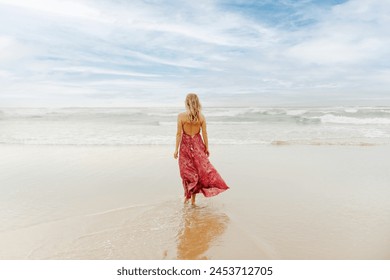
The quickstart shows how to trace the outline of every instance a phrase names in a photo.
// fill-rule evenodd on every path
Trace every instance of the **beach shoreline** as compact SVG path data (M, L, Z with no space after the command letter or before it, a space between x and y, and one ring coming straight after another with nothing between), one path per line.
M210 199L198 196L198 206L194 208L182 204L183 191L177 161L173 159L173 146L159 145L117 146L28 145L10 145L0 144L2 157L0 178L1 196L0 259L389 259L390 237L389 171L390 161L386 155L390 152L390 146L383 145L377 146L243 145L210 145L210 160L230 187L228 191Z

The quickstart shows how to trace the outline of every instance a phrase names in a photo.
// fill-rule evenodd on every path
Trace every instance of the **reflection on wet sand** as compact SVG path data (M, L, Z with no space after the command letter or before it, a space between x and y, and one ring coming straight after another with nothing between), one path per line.
M177 236L177 259L208 259L207 255L204 255L213 244L225 231L229 222L229 217L225 214L217 211L208 207L191 206L185 205L183 210L182 223L180 227L180 230Z

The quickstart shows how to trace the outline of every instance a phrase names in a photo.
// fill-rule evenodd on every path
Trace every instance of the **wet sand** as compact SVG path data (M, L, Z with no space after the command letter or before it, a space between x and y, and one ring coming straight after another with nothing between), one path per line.
M0 165L0 259L390 259L390 146L303 146L295 145L269 146L231 145L210 147L210 159L231 189L213 198L198 197L196 207L183 204L183 192L177 164L171 146L100 146L0 145L1 160Z

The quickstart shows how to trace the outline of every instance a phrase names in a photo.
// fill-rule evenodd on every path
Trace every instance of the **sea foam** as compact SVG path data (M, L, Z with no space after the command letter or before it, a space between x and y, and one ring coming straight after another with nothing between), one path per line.
M344 145L367 144L390 144L390 107L301 107L297 108L277 107L273 108L255 107L233 108L224 107L216 108L206 107L202 111L206 118L210 145L217 144L242 145L265 145L278 143L301 144L311 145L321 143L328 143ZM185 110L182 108L0 108L0 144L42 145L175 145L177 124L177 114Z

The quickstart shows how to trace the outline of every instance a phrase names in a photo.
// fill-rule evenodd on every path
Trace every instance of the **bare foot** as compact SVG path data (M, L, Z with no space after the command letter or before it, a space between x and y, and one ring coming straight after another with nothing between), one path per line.
M187 204L189 200L187 197L185 197L184 202L184 204Z

